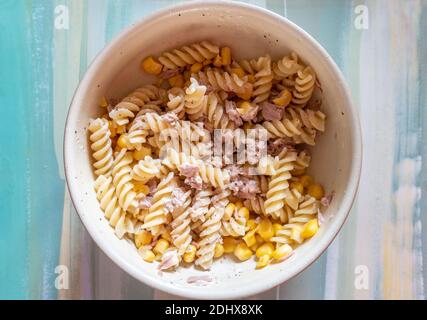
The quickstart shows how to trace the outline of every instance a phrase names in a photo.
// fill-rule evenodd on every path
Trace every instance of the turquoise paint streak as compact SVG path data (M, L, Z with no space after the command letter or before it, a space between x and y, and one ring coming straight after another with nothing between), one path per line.
M29 109L30 99L26 93L31 92L31 82L28 74L30 50L27 35L26 23L28 19L23 3L10 0L0 2L0 131L0 175L2 179L0 185L0 243L0 299L22 299L28 297L28 240L27 191L30 183L28 174L30 163L30 155L28 151L28 138L26 133L28 129L28 123L27 118Z
M58 263L63 206L64 181L60 179L58 167L54 151L53 126L53 71L52 58L54 11L53 3L41 0L31 2L29 8L31 12L31 33L28 41L31 45L32 54L30 71L32 78L31 102L27 107L27 115L29 124L30 162L30 187L27 194L28 202L29 255L30 271L30 298L56 298L56 292L54 283L56 275L54 270Z
M56 298L54 282L56 276L54 270L58 262L59 244L63 202L64 182L59 178L53 143L52 112L52 43L53 7L49 1L7 1L0 2L0 70L0 122L0 171L2 178L0 185L1 220L0 229L1 234L0 245L1 262L0 267L0 298Z

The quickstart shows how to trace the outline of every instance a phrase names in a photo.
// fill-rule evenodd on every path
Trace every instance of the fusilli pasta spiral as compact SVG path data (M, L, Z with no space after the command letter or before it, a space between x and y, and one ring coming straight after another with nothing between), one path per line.
M113 158L112 143L110 137L109 122L105 119L99 118L91 122L88 128L91 133L90 138L91 143L91 148L93 152L93 157L96 161L93 165L95 169L95 174L109 176L111 172L113 164Z

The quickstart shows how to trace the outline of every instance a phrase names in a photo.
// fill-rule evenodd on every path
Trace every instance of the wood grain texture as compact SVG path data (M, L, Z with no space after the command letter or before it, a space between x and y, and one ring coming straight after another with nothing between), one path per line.
M427 80L427 0L347 0L261 0L246 1L269 9L290 19L306 30L326 48L343 72L351 88L354 100L359 109L363 131L364 153L362 177L358 196L346 225L330 247L310 268L281 286L251 298L260 299L426 299L427 272L423 265L427 260L427 234L422 232L427 226L427 171L426 167L427 147L427 95L425 91ZM0 89L0 172L3 179L0 183L1 222L0 227L0 298L121 299L176 298L143 285L122 271L99 250L81 224L65 188L62 161L62 142L66 113L74 91L89 64L100 50L125 27L154 11L181 1L93 0L51 0L18 1L4 0L0 2ZM70 289L57 291L54 285L56 265L66 265L70 273ZM70 14L70 30L54 29L55 9L58 5L66 5ZM369 29L357 29L354 22L358 14L354 9L362 4L368 10ZM360 273L368 271L368 287L359 286Z

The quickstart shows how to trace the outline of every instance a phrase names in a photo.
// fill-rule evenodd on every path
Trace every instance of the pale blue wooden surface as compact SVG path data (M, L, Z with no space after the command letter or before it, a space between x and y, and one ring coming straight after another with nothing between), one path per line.
M248 2L265 7L289 18L314 36L328 51L342 70L352 90L354 99L359 108L364 136L364 158L362 179L358 197L349 219L339 236L325 254L303 273L279 287L262 294L256 298L288 299L303 298L329 299L342 298L425 298L427 273L423 265L427 260L427 237L422 232L427 226L425 193L427 189L426 159L427 155L427 108L427 1L373 0L369 1L313 0L261 0ZM66 113L73 93L88 65L103 46L125 27L155 10L180 1L48 0L20 1L0 0L0 171L2 179L0 183L0 298L121 298L144 299L170 297L137 282L117 268L94 244L82 226L71 204L65 188L62 164L62 137ZM55 267L60 264L67 266L70 272L70 289L58 291L55 287ZM70 30L54 29L55 8L64 4L70 11ZM355 7L363 4L369 11L369 29L361 30L355 27ZM366 267L369 272L369 285L366 290L355 285L358 267Z

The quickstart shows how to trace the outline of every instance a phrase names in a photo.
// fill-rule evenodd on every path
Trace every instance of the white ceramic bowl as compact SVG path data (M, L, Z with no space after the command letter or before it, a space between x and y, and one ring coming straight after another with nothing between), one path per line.
M358 184L361 166L361 136L358 117L342 75L330 56L311 36L283 17L258 7L234 2L205 1L188 3L160 11L144 19L123 32L98 55L78 87L69 111L65 130L64 153L66 177L73 203L85 226L100 248L121 268L137 279L155 288L180 296L205 299L236 298L255 294L279 285L299 273L313 262L330 244L341 228L351 207ZM155 264L150 264L143 261L132 243L117 238L100 210L93 187L94 177L91 165L91 155L86 130L89 119L99 116L102 111L98 106L101 96L121 97L139 85L149 83L154 80L141 72L139 65L142 58L152 54L156 55L165 50L206 39L231 47L235 56L239 58L251 58L269 53L276 59L293 50L315 69L323 89L323 109L327 116L327 130L319 139L312 153L313 158L311 171L317 180L323 184L328 192L335 191L336 195L325 215L331 217L314 237L298 248L293 256L284 262L255 271L253 261L238 263L228 258L215 262L210 274L215 280L206 286L189 285L186 280L191 275L206 274L193 268L179 268L176 272L159 274Z

